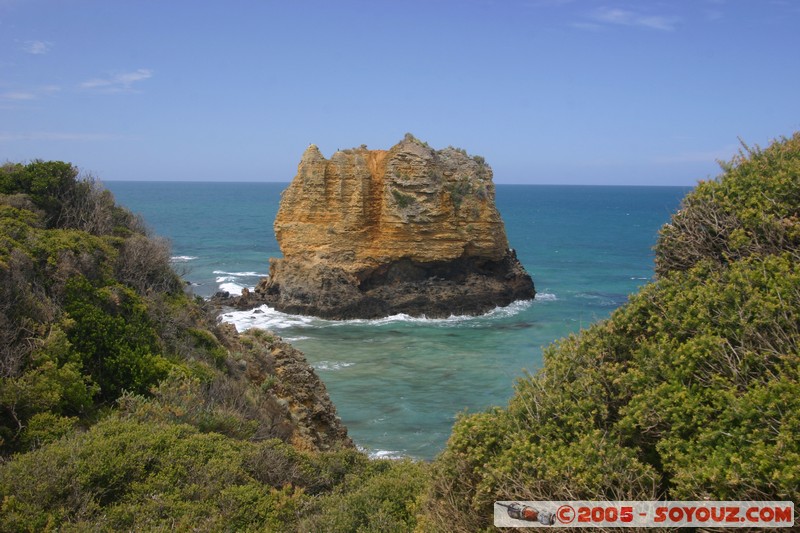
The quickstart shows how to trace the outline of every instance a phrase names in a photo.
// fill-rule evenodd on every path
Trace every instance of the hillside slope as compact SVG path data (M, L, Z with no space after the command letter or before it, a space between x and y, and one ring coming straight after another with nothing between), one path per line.
M37 161L27 164L5 164L0 170L0 531L54 530L99 531L182 529L209 531L249 529L289 531L312 515L332 523L367 524L374 520L404 531L413 521L412 505L421 487L423 466L406 462L372 461L355 449L328 396L324 385L300 352L270 333L255 331L240 335L231 326L219 324L204 302L184 293L184 283L171 267L168 243L149 234L141 220L115 203L110 193L66 163ZM371 511L347 517L337 505L346 500ZM397 487L389 503L383 489Z
M459 418L444 453L437 459L426 505L425 523L428 530L477 531L489 528L494 500L704 500L800 500L800 133L762 149L745 148L716 180L701 183L684 201L681 209L661 231L656 249L657 280L642 289L611 317L546 349L543 369L518 382L508 407Z

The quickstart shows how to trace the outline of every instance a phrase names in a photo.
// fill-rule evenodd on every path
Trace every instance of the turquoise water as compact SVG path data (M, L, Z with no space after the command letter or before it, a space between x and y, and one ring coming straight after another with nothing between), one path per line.
M303 351L326 384L339 413L356 443L374 455L432 458L443 448L456 415L466 410L472 412L504 404L512 394L514 380L540 367L542 347L607 315L653 276L652 249L659 227L666 221L689 189L680 187L633 187L497 185L497 205L503 217L511 245L534 279L538 294L534 302L519 302L480 317L431 320L397 316L379 320L338 322L283 314L267 308L226 314L223 318L240 328L258 327L275 331ZM253 285L268 271L268 257L280 255L271 227L285 183L193 183L111 182L106 184L120 203L143 215L155 232L172 240L176 265L184 269L197 295L208 296L222 288L234 291Z

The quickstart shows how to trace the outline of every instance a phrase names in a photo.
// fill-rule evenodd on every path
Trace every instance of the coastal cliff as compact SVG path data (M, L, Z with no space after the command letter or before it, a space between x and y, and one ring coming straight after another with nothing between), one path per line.
M495 206L492 170L480 156L470 157L462 150L450 147L436 151L410 135L389 150L368 150L364 147L337 152L327 160L313 144L304 152L295 178L285 192L273 227L284 258L270 260L270 274L255 288L255 298L283 311L336 319L380 317L398 313L439 317L455 314L478 314L520 299L532 299L536 293L531 279L510 249L501 218Z

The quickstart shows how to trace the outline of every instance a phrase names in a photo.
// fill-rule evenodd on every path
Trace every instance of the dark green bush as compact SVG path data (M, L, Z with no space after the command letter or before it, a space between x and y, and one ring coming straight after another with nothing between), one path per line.
M121 285L114 285L96 288L84 277L74 277L67 283L64 309L69 319L68 338L74 349L79 355L85 372L91 375L101 389L101 396L106 400L116 399L125 390L140 393L145 393L167 375L172 365L161 354L156 332L149 321L145 302L132 290Z
M58 161L46 161L37 160L27 165L13 164L4 165L0 170L0 193L7 194L27 194L35 204L45 212L47 224L52 227L56 225L62 214L64 206L64 199L75 185L78 174L78 170L70 164Z

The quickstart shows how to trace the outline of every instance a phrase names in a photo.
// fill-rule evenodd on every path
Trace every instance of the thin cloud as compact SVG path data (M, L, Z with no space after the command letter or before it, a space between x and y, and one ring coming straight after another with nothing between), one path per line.
M48 53L52 47L52 43L46 41L36 40L28 41L24 42L23 50L28 53L35 55L42 55Z
M151 78L154 73L148 69L136 69L138 70L118 74L105 78L94 78L81 83L80 87L84 89L92 89L101 90L107 92L129 92L133 90L133 85L138 82Z
M21 102L26 101L36 100L45 95L51 95L61 90L60 86L52 85L48 85L33 89L8 91L0 94L0 100Z
M576 0L530 0L527 4L533 7L557 7L569 4L574 2Z
M0 99L7 100L21 101L30 100L35 100L37 97L37 95L31 92L14 91L12 92L0 93Z
M572 27L582 30L597 31L601 30L605 27L601 24L590 22L575 22L569 25Z
M101 141L116 140L122 138L118 135L103 133L87 133L65 132L0 132L0 142L25 141Z
M604 25L619 25L669 31L675 30L680 19L676 17L657 15L647 15L637 12L625 9L604 7L596 10L588 16L596 23Z

